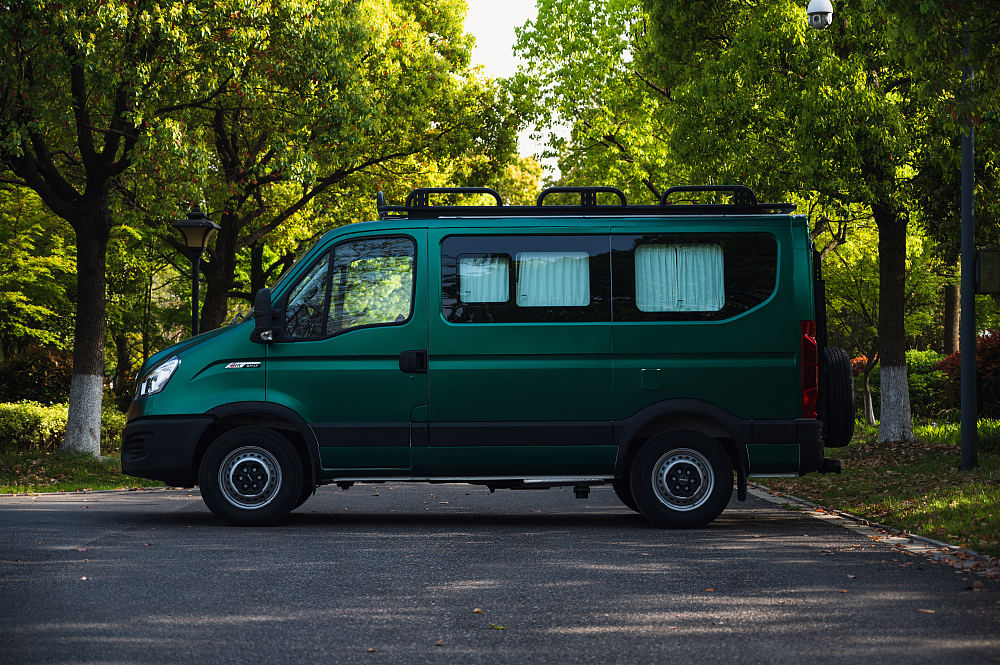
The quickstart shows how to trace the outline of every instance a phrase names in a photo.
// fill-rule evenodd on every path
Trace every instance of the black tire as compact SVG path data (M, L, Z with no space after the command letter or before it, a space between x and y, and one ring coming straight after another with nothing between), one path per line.
M627 477L624 478L613 480L612 486L617 496L626 507L636 512L640 512L638 507L636 504L631 492Z
M292 510L298 509L302 505L312 496L315 490L315 486L312 484L304 482L301 494L297 500L295 505Z
M630 472L630 483L633 497L641 513L655 525L662 528L694 528L707 525L723 511L729 502L733 487L733 467L728 455L717 441L702 433L688 430L678 430L659 434L646 442L635 457Z
M299 456L290 442L277 432L260 427L239 427L226 432L210 445L203 458L199 470L199 482L204 502L215 515L230 524L248 526L272 525L281 522L295 506L303 494L303 468Z
M825 447L845 447L852 441L855 426L854 385L853 374L848 353L842 348L824 347L822 381L820 388L818 407L818 417L823 423L823 438Z

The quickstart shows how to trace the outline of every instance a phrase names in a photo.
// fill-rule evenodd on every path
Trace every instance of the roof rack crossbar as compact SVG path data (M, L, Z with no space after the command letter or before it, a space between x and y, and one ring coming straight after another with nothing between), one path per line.
M622 207L626 207L627 203L625 195L620 189L608 186L567 186L565 187L551 187L544 190L538 195L536 204L539 208L543 206L543 201L548 195L566 193L580 193L580 207L597 207L597 194L604 193L614 194L619 200Z
M503 207L503 202L501 196L497 191L491 188L483 187L434 187L430 188L418 188L410 192L405 201L404 207L409 208L415 207L426 208L432 207L430 204L430 194L487 194L493 197L496 201L496 207Z
M660 206L667 206L667 201L671 194L682 192L731 192L733 196L732 199L732 205L743 207L757 206L758 202L755 194L749 187L742 185L701 185L697 186L675 186L670 188L664 192L660 199Z

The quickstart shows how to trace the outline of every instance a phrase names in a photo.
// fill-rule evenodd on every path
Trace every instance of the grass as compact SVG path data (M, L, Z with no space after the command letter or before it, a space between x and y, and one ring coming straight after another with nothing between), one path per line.
M959 471L960 456L958 424L930 423L914 426L917 443L876 443L876 429L860 425L855 441L846 448L826 450L826 455L840 458L844 462L842 475L812 474L799 478L769 478L764 482L772 488L804 498L826 507L845 511L875 521L1000 557L1000 420L979 422L979 467L969 471Z
M101 451L109 456L98 459L90 456L76 456L60 455L54 450L39 448L27 450L0 450L0 494L54 492L152 487L164 487L162 482L126 476L121 473L120 449L116 446Z

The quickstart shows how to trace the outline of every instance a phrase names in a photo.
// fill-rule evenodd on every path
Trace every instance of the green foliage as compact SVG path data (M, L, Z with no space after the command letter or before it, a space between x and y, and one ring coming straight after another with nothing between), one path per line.
M57 450L64 439L68 409L66 403L47 406L33 401L22 401L14 403L0 403L0 450L15 451L44 450ZM120 438L126 422L126 416L114 408L103 408L101 416L101 449L109 455L120 449Z
M977 399L979 414L984 417L993 418L1000 418L1000 329L988 332L978 337L976 349ZM961 388L960 384L961 366L961 353L956 352L940 362L937 367L946 376L939 396L944 407L956 409L960 408Z
M528 72L515 82L535 105L535 123L540 126L562 125L570 127L569 135L554 129L549 134L550 156L558 157L562 178L558 184L573 185L612 184L622 189L632 202L649 202L670 185L689 183L688 170L667 143L674 124L670 91L659 86L642 61L649 49L646 12L637 0L618 0L597 4L577 0L540 0L537 18L518 30L517 51L527 63Z
M47 404L52 404L65 400L69 395L72 376L72 353L52 348L30 347L25 350L0 362L0 402L11 402L25 400Z
M72 311L71 297L75 266L72 234L67 225L46 211L36 195L26 189L0 186L0 305L0 360L29 345L48 345L66 349L71 339L70 323Z
M0 446L7 450L52 449L58 448L64 436L68 409L65 404L46 406L36 402L23 401L15 403L0 403Z
M942 408L939 396L941 383L945 375L936 368L943 358L943 354L931 350L925 351L911 350L906 352L907 375L912 413L916 416L923 417L930 417L941 412Z

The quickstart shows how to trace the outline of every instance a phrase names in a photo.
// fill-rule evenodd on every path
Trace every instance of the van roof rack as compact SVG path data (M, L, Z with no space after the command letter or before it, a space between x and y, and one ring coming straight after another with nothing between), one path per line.
M496 190L484 187L432 187L415 189L409 193L403 205L388 205L383 191L377 193L377 209L380 219L406 218L413 219L426 219L444 217L472 217L519 216L526 217L588 215L635 216L746 214L789 214L797 208L793 203L759 203L755 194L750 188L742 185L673 186L663 193L657 205L628 205L625 194L617 188L604 186L584 187L550 187L540 192L535 205L508 206L504 204L500 195ZM460 194L480 194L492 197L496 205L431 204L431 195L454 196ZM681 193L698 193L703 192L730 193L729 203L669 203L667 199ZM561 194L579 194L579 204L544 204L546 197ZM610 204L598 204L598 196L603 194L615 197L618 202Z

